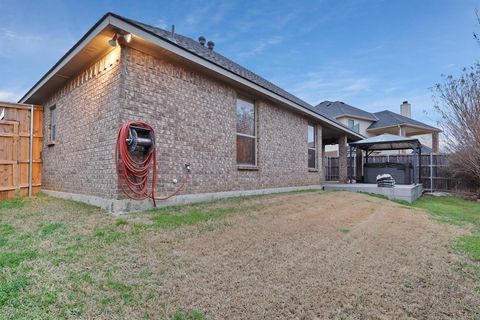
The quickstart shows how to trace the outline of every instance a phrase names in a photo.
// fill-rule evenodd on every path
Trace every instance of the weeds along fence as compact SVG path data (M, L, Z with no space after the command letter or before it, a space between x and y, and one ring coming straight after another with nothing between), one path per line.
M467 180L455 178L449 165L449 156L445 154L427 154L421 156L421 170L422 182L424 189L431 192L435 191L459 193L471 193L476 192L476 188L473 182ZM413 155L379 155L377 156L369 156L368 163L383 163L388 162L392 163L413 164L414 160ZM325 177L326 181L337 181L339 177L339 162L338 157L326 157L324 162L325 164ZM347 158L348 172L348 176L356 176L355 156ZM353 166L349 165L353 159Z

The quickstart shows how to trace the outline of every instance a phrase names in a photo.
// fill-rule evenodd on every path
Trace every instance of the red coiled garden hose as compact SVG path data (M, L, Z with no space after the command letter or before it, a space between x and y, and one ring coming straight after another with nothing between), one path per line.
M127 140L129 137L130 127L132 126L150 130L154 137L155 131L151 126L142 122L134 121L123 124L119 130L117 137L115 152L116 169L118 182L122 190L127 197L134 200L144 200L148 198L152 199L155 207L156 205L156 200L166 200L178 194L185 188L190 176L190 170L187 164L187 170L182 181L177 189L172 193L164 197L155 198L155 187L157 179L157 170L156 147L154 141L153 148L142 158L137 158L133 157L128 149ZM153 171L150 185L149 178L151 169Z

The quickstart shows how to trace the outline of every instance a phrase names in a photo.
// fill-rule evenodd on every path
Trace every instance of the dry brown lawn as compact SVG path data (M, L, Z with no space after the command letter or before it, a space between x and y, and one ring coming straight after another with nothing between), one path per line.
M43 196L0 210L0 301L0 319L34 318L131 319L373 319L480 319L480 264L450 250L453 239L466 233L466 228L438 222L423 211L366 195L341 192L300 192L294 193L232 199L113 217L96 208Z

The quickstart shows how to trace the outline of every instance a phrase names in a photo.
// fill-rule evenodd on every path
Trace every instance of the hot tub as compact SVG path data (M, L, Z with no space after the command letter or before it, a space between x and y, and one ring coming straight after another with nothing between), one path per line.
M390 174L395 180L396 184L403 184L405 185L412 184L413 180L413 167L411 164L391 163L368 163L364 164L364 183L377 183L376 179L377 175L384 174Z

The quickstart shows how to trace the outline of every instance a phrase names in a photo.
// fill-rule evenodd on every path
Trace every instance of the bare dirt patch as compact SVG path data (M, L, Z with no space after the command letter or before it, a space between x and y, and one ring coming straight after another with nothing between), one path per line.
M460 259L449 250L449 237L462 231L451 226L437 223L419 211L406 208L391 202L363 195L337 192L317 194L294 194L263 201L266 208L253 218L238 215L230 228L187 239L176 248L177 254L182 257L185 266L171 274L158 291L161 296L168 297L172 305L203 310L213 319L300 318L308 319L319 318L359 319L372 318L384 319L401 318L469 318L480 306L477 295L473 294L473 288L451 269Z

